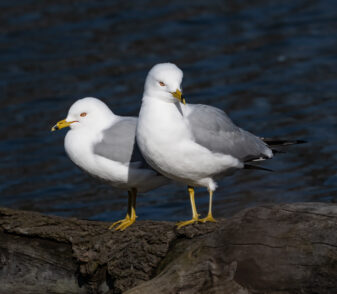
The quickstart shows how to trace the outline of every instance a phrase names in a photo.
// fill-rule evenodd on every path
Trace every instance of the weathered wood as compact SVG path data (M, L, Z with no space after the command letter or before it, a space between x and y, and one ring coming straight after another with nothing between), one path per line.
M41 215L37 213L0 208L0 293L120 293L125 292L130 294L159 293L225 293L232 294L255 293L283 294L290 293L337 293L337 205L320 203L300 203L296 204L270 205L247 209L226 220L221 219L215 224L198 224L176 230L173 223L165 222L138 221L124 232L114 232L107 229L109 224L105 223Z

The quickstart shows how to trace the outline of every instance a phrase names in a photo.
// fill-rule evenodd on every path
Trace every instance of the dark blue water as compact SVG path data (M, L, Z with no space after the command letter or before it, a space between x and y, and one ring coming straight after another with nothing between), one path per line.
M214 199L214 213L216 217L229 216L246 207L267 203L306 201L336 202L337 190L337 2L333 0L257 1L153 1L91 1L77 0L29 1L0 1L0 157L0 205L18 209L28 209L52 214L100 220L113 220L123 217L126 211L127 198L125 192L113 190L108 186L97 182L77 169L67 157L63 148L64 131L50 133L50 126L66 116L69 107L76 99L88 96L101 98L119 115L138 115L144 80L148 70L156 63L170 61L175 63L184 70L183 92L190 103L208 103L225 110L238 125L258 135L272 137L302 138L310 143L293 147L264 165L276 172L244 171L220 181ZM190 217L189 200L184 186L170 186L139 196L137 212L139 219L180 220ZM208 196L205 190L197 189L197 202L200 212L207 212Z

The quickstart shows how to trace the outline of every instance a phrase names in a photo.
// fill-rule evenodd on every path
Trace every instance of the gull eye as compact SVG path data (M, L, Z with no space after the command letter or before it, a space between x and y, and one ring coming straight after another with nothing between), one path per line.
M163 86L161 87L165 86L165 83L161 81L159 81L160 86Z
M81 117L85 117L87 114L88 113L84 112L80 114Z

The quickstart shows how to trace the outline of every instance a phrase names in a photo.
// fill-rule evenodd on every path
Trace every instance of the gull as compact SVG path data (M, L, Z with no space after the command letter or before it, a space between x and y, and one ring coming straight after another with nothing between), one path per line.
M213 193L217 187L216 180L232 173L238 169L247 168L264 169L264 168L251 165L249 162L273 158L273 151L270 145L285 145L299 142L264 140L236 126L222 110L211 106L198 104L187 104L182 96L181 82L184 74L174 63L162 63L154 66L149 72L146 79L136 133L137 143L145 159L152 168L169 178L187 185L192 209L192 220L178 222L178 228L198 222L215 222L212 212L212 201ZM194 198L194 187L207 187L209 194L209 206L208 213L205 218L199 219Z
M135 141L135 134L137 122L137 117L124 117L115 115L102 100L91 97L87 97L82 99L77 100L70 108L66 119L59 121L56 125L52 127L52 131L59 130L70 126L70 128L65 137L64 144L65 150L71 160L80 168L94 177L109 184L114 187L128 191L128 210L125 218L112 224L108 229L124 230L135 222L136 218L136 198L137 192L145 192L169 183L170 180L159 174L150 167L143 158Z

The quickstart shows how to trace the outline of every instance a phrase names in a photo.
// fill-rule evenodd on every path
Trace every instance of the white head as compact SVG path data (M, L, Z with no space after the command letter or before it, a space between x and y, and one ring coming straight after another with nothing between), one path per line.
M163 63L155 65L148 73L145 83L144 92L144 97L148 97L159 98L165 100L169 102L177 102L177 99L182 102L181 93L182 93L181 84L183 76L183 72L176 65L172 63Z
M69 126L72 129L80 129L80 128L100 130L104 129L110 125L115 116L105 103L100 100L96 98L90 97L77 100L70 108L68 112L67 118L58 122L52 129L52 131L64 128Z

